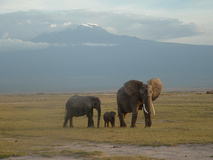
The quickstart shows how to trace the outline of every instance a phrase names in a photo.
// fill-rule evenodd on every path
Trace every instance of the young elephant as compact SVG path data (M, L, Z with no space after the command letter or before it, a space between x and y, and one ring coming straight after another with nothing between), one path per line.
M77 117L81 116L86 115L88 119L88 127L94 127L93 114L93 108L94 108L98 111L98 115L97 126L98 128L100 123L101 109L101 102L98 97L92 96L78 96L76 95L72 97L67 101L65 111L65 120L63 126L63 127L67 127L68 120L70 120L70 127L73 127L73 117Z
M109 122L110 122L112 127L115 127L115 123L116 113L113 111L109 112L105 112L104 116L103 116L105 123L104 124L105 128L106 126L109 127Z

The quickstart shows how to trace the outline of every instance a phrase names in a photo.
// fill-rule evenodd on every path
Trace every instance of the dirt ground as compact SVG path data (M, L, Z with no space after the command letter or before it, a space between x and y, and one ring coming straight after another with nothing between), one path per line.
M88 143L84 142L86 143L75 143L67 144L63 146L57 146L53 149L58 150L81 150L90 152L93 151L100 151L104 153L103 157L116 156L144 156L162 159L171 160L213 160L213 144L190 144L167 147L169 146L161 146L157 147L145 146L123 145L117 145L102 143L98 144L94 143ZM66 157L59 157L47 158L35 156L27 156L23 157L15 157L7 158L4 160L26 160L30 159L37 160L69 160L67 159L78 160L84 159L86 158Z

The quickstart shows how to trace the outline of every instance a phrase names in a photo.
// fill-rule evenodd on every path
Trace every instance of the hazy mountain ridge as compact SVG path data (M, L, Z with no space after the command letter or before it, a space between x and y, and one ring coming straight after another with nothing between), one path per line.
M0 54L0 71L1 75L0 88L0 93L21 92L53 92L58 91L63 92L95 90L116 89L122 86L125 81L132 79L137 79L145 82L154 77L159 77L162 81L165 88L175 88L179 87L186 88L213 88L213 66L212 62L213 56L213 46L191 45L183 44L167 43L143 40L133 37L116 35L109 33L99 26L94 25L90 26L81 25L74 28L68 28L65 30L46 33L36 37L31 41L36 42L67 44L63 46L51 46L45 49L39 50L34 50L20 51ZM118 44L116 45L85 45L85 43L90 44Z
M129 43L129 41L132 41L132 43L137 41L138 42L143 41L135 37L133 37L122 35L123 36L119 35L112 34L103 29L102 27L94 24L83 24L81 25L76 25L68 27L65 29L61 31L54 31L40 35L32 39L31 41L35 42L39 42L58 43L71 43L76 44L89 42L90 43L125 43L125 42Z

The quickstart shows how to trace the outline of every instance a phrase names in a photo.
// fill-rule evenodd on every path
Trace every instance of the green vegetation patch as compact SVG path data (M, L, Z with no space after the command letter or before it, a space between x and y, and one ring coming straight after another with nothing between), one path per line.
M15 157L27 155L27 151L22 148L23 149L21 149L17 140L12 138L0 138L0 158L7 158L12 156Z
M96 156L100 156L104 154L100 151L98 151L89 152L83 151L63 150L61 151L40 151L35 154L37 154L41 156L47 157L50 158L57 156L64 156L71 157L69 156L79 157L90 158Z
M14 157L23 156L27 154L23 152L18 153L8 152L1 152L0 155L0 159L5 158Z

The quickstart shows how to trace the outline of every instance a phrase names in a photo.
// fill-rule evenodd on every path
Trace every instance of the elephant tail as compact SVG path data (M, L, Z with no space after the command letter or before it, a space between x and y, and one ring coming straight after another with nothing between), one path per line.
M65 119L67 116L67 107L65 107Z

